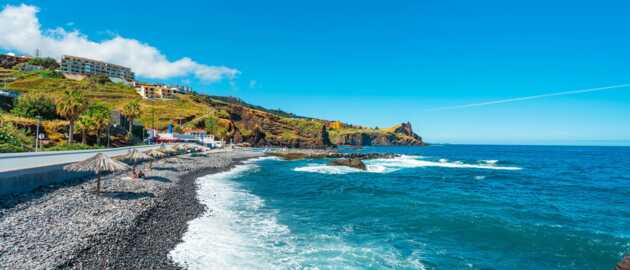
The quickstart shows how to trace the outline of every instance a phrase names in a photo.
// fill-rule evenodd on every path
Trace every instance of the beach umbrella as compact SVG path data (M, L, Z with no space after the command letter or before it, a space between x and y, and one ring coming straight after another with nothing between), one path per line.
M123 160L127 160L132 162L133 163L133 167L134 173L138 161L152 160L152 157L139 151L135 149L131 149L126 155L122 157Z
M147 155L153 158L152 159L150 162L149 167L150 168L152 168L152 165L153 159L158 159L163 157L167 155L166 154L162 152L155 149L148 151L145 152L146 156Z
M177 144L175 147L176 150L179 151L186 151L188 150L188 146L185 144Z
M131 169L127 165L121 162L116 161L105 155L101 153L85 160L68 165L64 166L64 170L70 171L81 172L95 172L97 176L97 193L100 194L101 184L101 172L116 172L125 171Z
M166 156L166 154L156 149L152 149L154 150L145 151L144 153L149 156L153 158L160 158Z
M165 145L161 145L159 149L159 151L168 155L175 153L178 150L176 150L172 147L166 147Z
M127 160L135 162L140 161L148 160L152 159L152 157L146 154L141 152L136 149L131 149L126 155L122 157L123 160Z

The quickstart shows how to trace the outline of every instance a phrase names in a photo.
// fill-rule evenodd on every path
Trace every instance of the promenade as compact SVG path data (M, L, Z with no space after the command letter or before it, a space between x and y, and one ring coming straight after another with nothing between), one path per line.
M125 154L131 149L136 149L143 151L159 147L159 145L144 145L142 146L136 146L116 148L96 149L86 150L66 151L44 152L10 153L0 154L0 179L3 173L30 169L49 166L66 164L83 160L93 156L100 152L111 157Z

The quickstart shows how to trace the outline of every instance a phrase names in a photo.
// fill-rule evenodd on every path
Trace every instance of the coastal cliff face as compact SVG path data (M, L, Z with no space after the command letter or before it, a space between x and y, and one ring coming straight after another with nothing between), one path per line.
M409 122L407 122L385 130L363 131L341 134L336 138L335 143L339 145L366 146L374 145L377 146L404 145L421 146L425 145L421 137L414 132Z

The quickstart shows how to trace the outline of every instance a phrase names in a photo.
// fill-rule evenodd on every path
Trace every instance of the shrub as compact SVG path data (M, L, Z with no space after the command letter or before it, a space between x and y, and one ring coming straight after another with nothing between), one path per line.
M207 117L204 122L205 130L210 134L216 134L219 128L217 119L215 117L211 116Z
M226 119L230 119L230 115L227 111L223 110L218 110L215 112L215 116L219 118Z
M57 118L56 107L53 99L47 96L38 94L28 94L22 96L18 98L11 112L16 115L24 117L33 118L39 116L43 119L49 120Z
M36 72L38 73L40 77L45 78L57 79L61 79L64 78L63 73L53 70L47 69L49 70L43 70Z
M91 75L88 80L91 82L98 84L102 84L111 83L113 82L107 76L103 75Z
M17 128L10 123L7 122L0 125L0 153L25 152L32 150L31 143L31 138L27 135L25 131Z
M48 57L45 57L41 58L34 58L28 61L29 64L34 65L41 66L47 69L54 69L59 68L59 65L55 59Z

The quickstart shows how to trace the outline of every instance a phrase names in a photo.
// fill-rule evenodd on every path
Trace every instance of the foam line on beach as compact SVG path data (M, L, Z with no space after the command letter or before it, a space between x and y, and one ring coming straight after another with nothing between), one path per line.
M263 199L240 188L233 179L257 168L256 162L262 159L254 159L235 166L232 170L199 178L197 182L199 186L198 198L208 209L202 216L189 222L188 230L182 238L182 242L168 254L177 264L190 270L201 269L272 269L280 260L268 254L291 254L291 252L273 249L291 249L292 245L284 240L290 238L290 232L288 228L278 222L273 212L265 211L258 211L266 205ZM282 258L283 265L292 265L290 258ZM283 245L275 245L282 241Z

